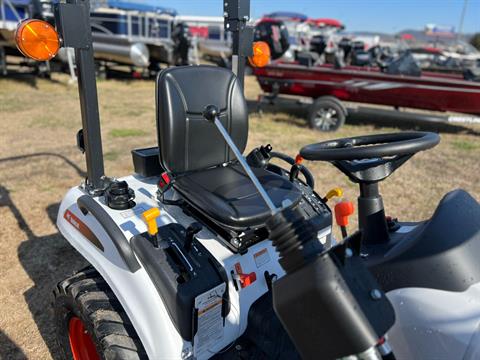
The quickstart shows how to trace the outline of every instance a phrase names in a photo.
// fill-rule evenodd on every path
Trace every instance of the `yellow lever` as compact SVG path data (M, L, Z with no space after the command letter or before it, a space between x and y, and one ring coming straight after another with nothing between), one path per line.
M343 195L343 191L341 188L337 187L338 188L334 188L330 190L329 190L323 199L325 201L327 201L334 197L342 197Z
M148 228L148 232L151 236L155 236L158 232L158 228L157 225L156 220L160 215L160 210L157 208L152 208L142 213L142 215L146 223Z

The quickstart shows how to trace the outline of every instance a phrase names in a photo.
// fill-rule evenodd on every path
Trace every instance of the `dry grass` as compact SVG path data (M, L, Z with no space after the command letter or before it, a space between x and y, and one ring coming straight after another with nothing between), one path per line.
M0 119L2 128L0 146L0 321L0 359L46 359L57 356L49 306L51 291L56 282L85 263L59 235L53 223L59 202L68 188L81 182L82 174L57 155L63 156L84 170L83 156L75 148L75 133L81 126L77 89L68 85L66 76L55 75L54 81L39 81L35 83L27 77L24 81L0 80ZM461 187L480 199L480 144L478 136L467 129L442 129L442 142L436 149L417 155L381 186L388 213L403 219L418 220L427 218L443 195L451 189ZM98 85L106 168L106 174L113 176L121 176L132 172L130 149L155 145L154 83L145 81L101 81ZM327 139L333 135L314 132L307 128L304 120L300 116L302 108L287 112L267 113L262 117L251 114L249 148L261 144L271 143L276 150L294 155L302 145ZM326 162L308 164L316 175L317 191L322 194L334 186L343 186L347 198L354 199L357 195L357 187ZM338 137L399 130L390 124L372 123L349 123L333 136ZM248 78L247 83L247 96L255 100L259 91L254 79ZM25 158L11 159L26 154Z

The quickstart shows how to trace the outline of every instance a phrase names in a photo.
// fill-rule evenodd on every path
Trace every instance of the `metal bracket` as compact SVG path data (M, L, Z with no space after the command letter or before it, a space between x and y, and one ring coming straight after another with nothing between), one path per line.
M244 76L246 57L251 56L253 53L252 45L253 39L253 29L246 24L250 19L250 0L224 0L224 29L232 33L232 70L236 75L243 89Z
M89 14L85 5L86 4L72 4L60 3L55 5L54 9L55 15L55 20L58 32L62 40L62 47L70 47L80 49L89 49L91 42L91 31L87 27Z

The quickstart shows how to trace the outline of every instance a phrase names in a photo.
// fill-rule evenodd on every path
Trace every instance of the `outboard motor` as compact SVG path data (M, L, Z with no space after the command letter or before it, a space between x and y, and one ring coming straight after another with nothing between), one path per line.
M327 46L327 41L324 35L317 35L313 36L310 42L310 50L319 54L317 55L322 55L324 52Z
M172 32L172 39L174 43L174 64L178 66L187 65L189 64L188 54L191 43L188 33L188 25L182 22L177 24L176 24Z
M264 41L269 45L271 53L271 58L275 60L281 57L288 49L290 45L289 41L289 37L287 29L283 22L278 20L272 19L262 19L255 27L254 37L254 41Z

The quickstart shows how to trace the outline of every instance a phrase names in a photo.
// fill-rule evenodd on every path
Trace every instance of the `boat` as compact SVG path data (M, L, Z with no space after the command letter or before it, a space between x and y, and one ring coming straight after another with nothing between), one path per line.
M35 17L35 11L37 3L31 0L0 0L0 47L6 47L10 49L16 49L15 38L15 33L18 23L26 19Z
M341 68L328 64L309 66L302 65L296 62L275 61L263 68L255 68L254 73L263 91L272 99L281 94L292 95L316 99L312 106L319 106L319 101L327 96L328 101L323 101L325 108L310 111L309 120L311 127L326 131L335 131L342 125L347 114L345 106L341 106L341 101L393 106L397 108L410 108L446 112L455 112L476 115L480 115L480 82L468 81L458 74L445 74L425 71L421 72L419 68L414 71L404 71L400 63L392 62L398 66L389 68L348 66ZM338 116L340 112L345 112L336 123L329 117ZM328 119L324 118L325 113Z
M216 63L220 66L228 67L230 62L232 43L231 33L224 29L224 18L215 16L198 16L182 15L177 17L178 21L185 22L188 26L189 33L202 56L207 60Z
M47 20L43 15L43 3L39 0L0 0L0 75L4 76L8 75L8 67L14 68L29 67L37 76L44 77L50 77L50 66L49 62L33 62L24 58L24 57L18 50L15 41L15 33L19 23L26 19L33 18ZM12 57L17 60L10 61Z
M110 1L94 3L90 13L93 43L96 59L121 64L143 67L162 63L175 64L174 54L175 46L172 36L172 31L175 25L175 11L156 6L124 1Z

